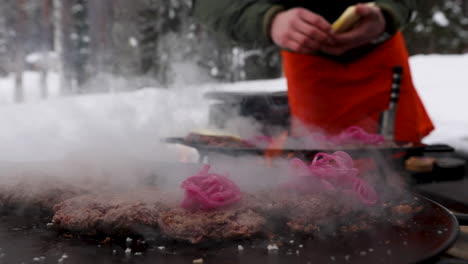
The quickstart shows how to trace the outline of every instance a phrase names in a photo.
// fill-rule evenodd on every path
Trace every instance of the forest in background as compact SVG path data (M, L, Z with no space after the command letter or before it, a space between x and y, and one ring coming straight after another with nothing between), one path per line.
M105 81L108 76L118 77L128 81L130 86L139 87L155 85L162 87L171 87L189 74L198 81L211 81L215 80L232 82L246 80L273 78L281 76L281 59L275 47L240 47L205 29L196 22L191 15L192 0L1 0L0 5L0 75L15 73L18 90L17 97L21 100L22 71L35 70L42 73L44 83L47 72L56 71L61 72L63 93L85 93L96 87L97 81L104 90L109 90ZM456 54L468 52L468 0L421 0L416 16L404 30L410 54ZM44 97L48 96L46 88L42 88Z

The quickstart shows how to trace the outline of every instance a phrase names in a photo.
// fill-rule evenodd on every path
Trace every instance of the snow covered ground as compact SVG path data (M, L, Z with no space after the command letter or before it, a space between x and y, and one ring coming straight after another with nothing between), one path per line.
M147 160L168 160L179 159L183 150L161 143L159 139L166 136L184 135L189 129L206 126L208 114L208 103L203 98L203 93L210 90L282 91L286 89L286 83L283 78L263 81L254 81L226 84L181 85L170 90L149 88L128 92L84 95L71 97L60 97L56 76L49 77L50 97L46 100L39 99L38 74L27 73L25 80L26 94L26 102L21 104L13 104L13 80L11 76L0 80L0 114L3 125L0 131L0 161L41 161L56 160L75 155L97 160L115 156L130 157ZM412 57L411 62L415 84L436 126L436 130L425 139L425 143L445 143L454 146L457 150L468 154L468 54L464 55L450 56L433 55Z
M468 54L462 55L447 55L415 56L411 58L411 63L415 84L436 127L435 131L428 136L424 141L428 143L445 143L451 145L464 154L468 154Z

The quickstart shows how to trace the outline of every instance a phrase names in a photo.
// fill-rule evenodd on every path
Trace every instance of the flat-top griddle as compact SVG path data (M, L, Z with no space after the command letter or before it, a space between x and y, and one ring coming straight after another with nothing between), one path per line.
M247 264L268 263L274 264L309 263L418 263L432 259L446 250L457 238L459 227L457 220L452 213L437 203L419 196L414 196L414 199L419 199L423 209L407 221L408 225L396 226L384 224L363 232L317 238L292 236L279 238L272 240L260 239L245 241L228 241L212 245L196 245L184 244L171 241L159 242L146 238L149 247L135 255L135 250L130 254L125 254L125 243L104 245L98 241L86 241L77 237L65 238L45 228L43 224L33 224L7 216L0 217L0 263L58 263L62 257L62 263L152 263L178 264L197 263L193 261L203 259L203 263ZM268 246L279 241L283 244L276 250L268 250Z
M260 147L240 146L224 146L210 145L205 143L189 141L182 137L169 137L162 140L167 143L184 145L195 149L199 152L201 156L206 156L212 154L221 154L235 157L248 155L259 156L263 156L268 151L279 153L286 155L293 153L295 157L302 158L306 160L312 160L315 155L320 152L330 153L337 151L346 151L353 159L367 158L379 156L387 158L388 157L396 156L400 157L413 155L418 156L425 152L454 152L453 148L447 145L442 144L438 145L414 144L406 142L401 142L395 143L395 146L390 147L386 146L378 147L357 147L353 148L349 147L343 147L316 149L300 148L269 149Z

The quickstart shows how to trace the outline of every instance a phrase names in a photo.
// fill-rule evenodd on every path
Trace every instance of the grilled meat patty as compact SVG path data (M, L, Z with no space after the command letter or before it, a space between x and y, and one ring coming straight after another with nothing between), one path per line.
M231 208L208 211L191 211L180 208L177 208L161 213L158 218L158 222L161 230L167 237L188 241L192 243L199 243L205 241L216 241L230 239L243 239L252 237L263 232L266 221L264 217L257 213L247 207L233 207Z
M241 201L224 208L219 208L208 211L197 210L193 211L180 208L181 191L170 192L154 187L145 187L139 186L132 189L128 188L120 192L115 191L93 190L77 185L69 184L52 178L39 180L18 181L13 184L0 185L0 206L5 210L14 210L24 212L23 208L39 208L53 218L53 227L59 230L65 230L88 235L127 235L138 234L143 235L151 233L162 234L167 238L197 243L208 241L243 239L265 235L269 236L284 233L299 233L314 234L318 231L326 232L322 227L328 227L334 231L343 227L348 231L366 228L366 224L376 222L402 223L417 211L417 204L399 201L382 202L371 208L362 205L348 196L324 193L308 194L301 194L280 189L260 191L253 194L243 193ZM391 222L385 216L393 215Z
M170 194L155 188L147 188L143 189L114 193L93 194L83 195L66 200L54 206L55 214L53 218L54 227L58 229L69 230L89 235L100 233L115 235L119 235L141 233L156 229L158 225L157 218L160 213L176 206L174 198Z

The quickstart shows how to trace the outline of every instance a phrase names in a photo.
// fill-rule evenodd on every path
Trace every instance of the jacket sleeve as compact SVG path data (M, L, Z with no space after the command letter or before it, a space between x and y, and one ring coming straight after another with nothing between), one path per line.
M281 5L277 5L274 0L194 0L194 4L193 8L195 18L211 30L224 35L236 42L254 44L266 44L271 43L269 35L269 30L272 18L276 14L284 9Z
M417 9L417 0L376 0L376 4L380 7L384 14L385 18L387 22L387 26L386 31L391 34L393 34L397 31L404 27L410 20L412 16L413 11Z

